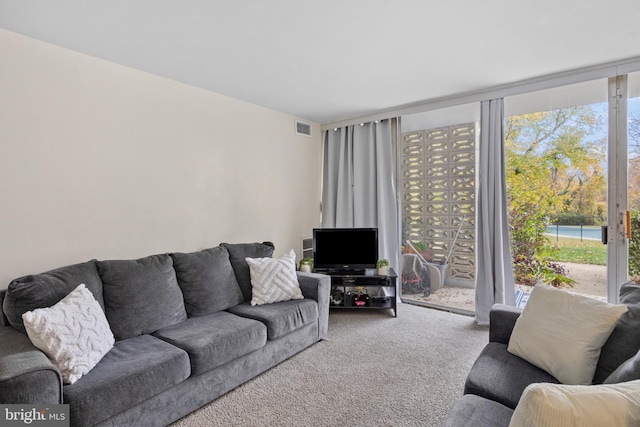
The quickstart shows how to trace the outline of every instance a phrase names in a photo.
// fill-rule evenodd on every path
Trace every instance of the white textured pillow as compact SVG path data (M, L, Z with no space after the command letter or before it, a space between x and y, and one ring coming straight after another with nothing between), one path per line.
M270 303L295 299L304 299L298 283L295 266L295 252L291 250L280 258L245 258L249 266L252 288L252 294L251 305L260 305Z
M630 382L606 385L569 385L542 383L535 383L526 388L515 410L508 427L590 427L613 426L620 427L640 425L640 380L635 380Z
M627 311L626 305L613 305L591 298L562 291L547 285L536 285L533 290L526 306L516 323L509 342L508 351L524 359L547 372L564 384L591 384L595 371L601 348L611 333L621 315Z
M91 292L81 283L78 287L52 307L36 309L25 313L22 316L25 328L30 339L35 346L44 352L59 370L65 383L72 384L92 369L113 346L115 340L103 311Z

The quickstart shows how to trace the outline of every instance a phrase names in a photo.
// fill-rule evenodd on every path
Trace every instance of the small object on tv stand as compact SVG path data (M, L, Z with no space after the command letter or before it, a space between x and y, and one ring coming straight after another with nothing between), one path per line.
M377 274L383 276L387 276L388 274L389 267L390 263L387 259L381 259L379 260L378 260L376 265L377 269Z

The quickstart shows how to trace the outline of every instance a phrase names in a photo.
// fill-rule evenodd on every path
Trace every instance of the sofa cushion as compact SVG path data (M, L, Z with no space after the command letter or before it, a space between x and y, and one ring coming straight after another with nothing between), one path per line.
M10 324L21 332L26 333L22 319L22 314L35 309L53 306L83 282L104 310L102 282L98 273L95 259L87 262L58 268L41 274L24 276L10 282L3 303L3 310Z
M466 380L464 394L473 394L496 401L510 408L515 408L524 390L529 384L538 382L559 383L558 380L543 370L536 367L523 359L508 352L507 345L491 341L482 351L475 362Z
M178 282L183 294L186 311L189 317L200 316L220 311L243 302L244 298L236 279L229 257L227 249L223 247L216 247L192 253L172 253L171 255Z
M514 410L501 404L485 398L471 394L467 394L458 399L455 403L441 427L461 427L465 426L476 427L508 427Z
M269 340L273 340L296 330L308 324L318 320L318 306L316 301L309 299L303 299L301 300L293 300L256 306L251 306L248 302L229 308L228 311L239 316L260 321L267 326L267 335Z
M116 340L122 340L144 334L152 333L161 328L175 324L187 318L182 295L172 263L172 258L168 255L155 255L135 260L114 260L98 262L98 269L103 282L105 309L106 315Z
M531 384L524 392L520 401L513 414L510 425L512 427L559 426L566 427L596 427L605 426L628 427L640 425L640 380L625 383L605 385L573 385L551 384Z
M543 369L565 384L580 384L587 385L592 383L602 346L611 334L618 320L627 310L626 305L615 305L582 295L569 293L547 285L536 285L533 290L525 308L516 322L508 344L508 351Z
M60 371L65 383L74 383L93 368L112 347L114 343L114 337L111 331L103 310L84 284L80 284L76 289L52 307L36 309L25 313L23 319L27 333L34 346L43 351Z
M596 384L602 383L614 370L624 362L636 354L640 349L640 311L640 285L633 283L626 283L621 286L619 303L627 305L628 310L618 321L616 326L607 340L602 347L593 381Z
M636 380L640 379L640 351L633 356L629 359L621 364L604 382L604 384L610 384L623 382L628 381Z
M0 325L5 326L11 326L6 315L6 314L2 308L4 303L5 296L7 291L7 289L0 289Z
M261 243L247 243L237 244L222 243L220 244L228 250L230 256L230 260L235 273L236 278L244 296L244 301L251 301L252 291L250 272L249 267L245 259L248 257L253 258L272 257L274 250L274 244L270 242L265 242Z
M116 414L168 389L189 377L190 373L189 357L185 351L149 335L143 335L116 342L114 346L95 367L78 382L64 387L64 403L70 404L70 417L74 425L93 425L98 424Z
M251 305L259 305L295 299L304 299L297 278L295 262L295 254L292 249L288 253L279 258L273 258L269 257L261 258L245 258L250 268L250 273L252 288L252 292Z
M265 325L260 322L244 318L225 312L219 312L208 315L192 318L178 324L164 328L154 333L154 336L186 351L190 357L192 375L197 375L215 368L264 346L267 339L267 331Z

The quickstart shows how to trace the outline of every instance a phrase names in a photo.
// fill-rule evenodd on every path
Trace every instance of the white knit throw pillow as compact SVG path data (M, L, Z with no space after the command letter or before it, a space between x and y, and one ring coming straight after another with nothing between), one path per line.
M280 258L245 258L249 266L252 288L252 293L251 306L259 305L295 299L304 299L298 283L295 266L295 252L291 250Z
M24 325L28 335L34 346L42 350L61 372L64 383L73 384L92 369L113 346L115 341L104 312L92 294L84 284L80 284L77 288L52 307L36 309L22 314Z

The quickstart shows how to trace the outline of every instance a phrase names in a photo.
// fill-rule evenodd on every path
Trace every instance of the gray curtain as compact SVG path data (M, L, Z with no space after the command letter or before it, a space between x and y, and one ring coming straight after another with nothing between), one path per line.
M391 120L384 120L377 123L369 123L325 131L322 204L322 228L377 227L379 231L379 257L388 259L392 268L398 273L399 244L396 194L395 183L394 126Z
M477 259L476 291L475 298L475 321L480 325L489 325L489 312L493 304L498 303L515 305L514 279L511 261L511 255L508 228L503 128L503 98L481 102L481 114L479 168Z

